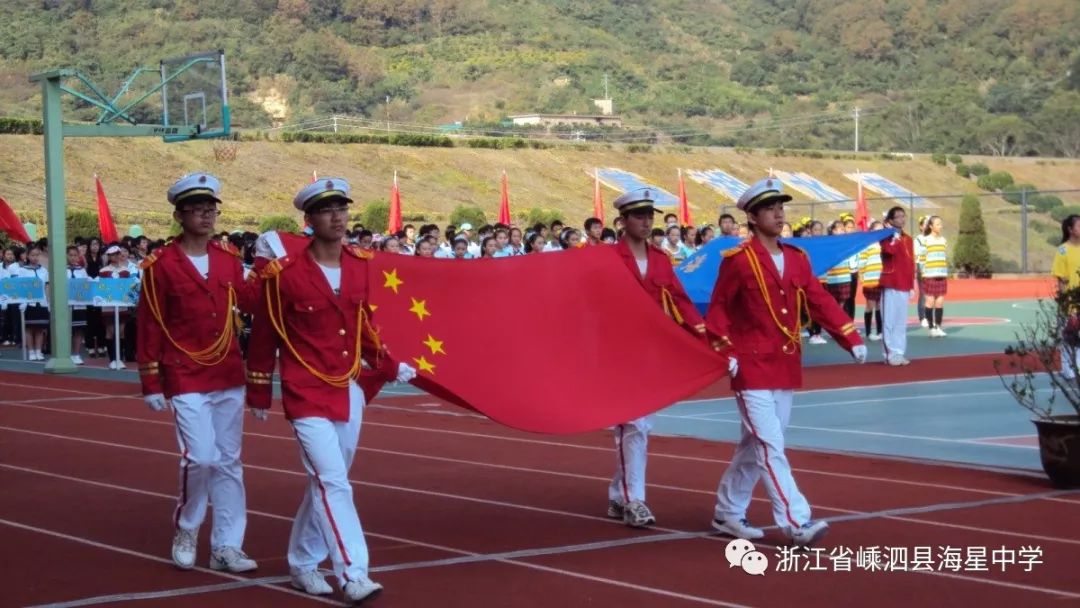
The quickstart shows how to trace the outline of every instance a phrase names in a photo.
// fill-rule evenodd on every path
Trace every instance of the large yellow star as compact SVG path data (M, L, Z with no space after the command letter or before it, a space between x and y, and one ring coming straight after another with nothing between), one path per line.
M428 335L427 340L423 342L431 351L432 354L446 354L442 347L444 341L439 341L429 334Z
M423 356L417 358L413 358L413 361L418 365L419 371L423 372L427 372L434 375L435 365L427 361L425 357Z
M412 307L408 310L416 314L421 322L425 315L430 317L431 313L426 308L426 300L417 300L414 298L410 298L412 302Z
M399 279L397 275L397 270L396 268L389 272L383 271L385 279L384 288L392 289L396 295L398 292L398 287L404 283L403 280Z

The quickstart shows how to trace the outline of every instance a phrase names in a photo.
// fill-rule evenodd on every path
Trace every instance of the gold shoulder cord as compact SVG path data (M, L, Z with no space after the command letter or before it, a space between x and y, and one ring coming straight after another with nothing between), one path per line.
M280 293L280 275L278 274L266 281L266 294L270 320L275 330L295 359L314 376L332 386L340 388L347 387L351 379L358 377L361 369L362 336L366 315L363 305L358 306L357 315L357 334L354 348L355 352L354 360L349 370L343 374L335 376L331 376L316 369L302 358L291 343L285 329L282 300ZM372 338L379 347L377 334L372 331ZM271 291L271 281L274 285L273 295Z
M680 325L684 324L684 319L679 311L674 298L666 287L661 287L661 299L664 312L678 324Z
M767 289L759 260L750 247L746 247L745 249L752 270L766 305L776 325L789 340L782 348L785 354L792 354L801 343L802 320L801 313L806 306L805 293L802 288L797 288L796 299L795 324L793 329L789 330L777 316Z
M227 312L224 326L218 339L206 348L198 351L191 351L181 346L170 334L164 322L157 296L155 274L152 266L146 269L147 280L143 283L149 309L165 336L174 347L179 350L198 364L207 367L216 365L224 360L230 351L236 321L231 313L234 309L236 296L232 285L228 289Z

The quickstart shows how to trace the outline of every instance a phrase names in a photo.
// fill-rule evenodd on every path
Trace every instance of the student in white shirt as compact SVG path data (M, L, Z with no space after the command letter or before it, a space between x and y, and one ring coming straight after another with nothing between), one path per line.
M45 336L50 320L50 315L47 303L41 304L34 303L26 305L25 313L26 329L25 344L28 351L28 360L35 361L44 361L43 349ZM30 246L27 252L27 264L21 267L20 272L18 276L38 278L47 286L49 281L48 269L40 265L42 251L41 247L35 244Z

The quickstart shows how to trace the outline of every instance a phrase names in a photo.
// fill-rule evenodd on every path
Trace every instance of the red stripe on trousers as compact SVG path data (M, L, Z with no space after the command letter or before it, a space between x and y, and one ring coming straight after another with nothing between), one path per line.
M619 425L619 453L621 473L621 481L624 498L624 504L628 504L630 501L626 477L626 471L624 449L624 431L625 425Z
M187 501L187 493L188 471L190 464L188 459L189 451L179 422L178 415L174 408L174 418L183 448L182 461L182 473L181 477L182 483L181 492L174 515L174 527L177 529L181 528L179 522L182 510Z
M298 441L306 459L314 472L319 488L323 505L332 529L335 539L343 558L346 567L351 566L351 561L346 551L336 523L332 514L325 490L317 469L307 452L294 427L294 434L296 434Z
M765 465L770 478L780 497L785 509L785 515L794 528L798 528L799 524L795 522L791 514L789 503L781 487L769 462L769 457L767 444L763 441L757 433L750 418L748 410L741 396L737 396L737 402L753 435L759 442L765 454Z

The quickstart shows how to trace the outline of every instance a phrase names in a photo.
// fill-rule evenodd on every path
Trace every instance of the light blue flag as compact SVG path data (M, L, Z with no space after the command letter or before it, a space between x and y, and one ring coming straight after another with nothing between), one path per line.
M735 247L743 240L737 237L718 237L684 260L676 269L676 273L692 302L704 314L710 301L725 250ZM782 238L782 242L801 248L808 254L815 276L821 276L845 259L864 250L871 245L891 237L895 231L890 229L841 235L816 237Z

